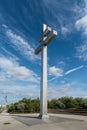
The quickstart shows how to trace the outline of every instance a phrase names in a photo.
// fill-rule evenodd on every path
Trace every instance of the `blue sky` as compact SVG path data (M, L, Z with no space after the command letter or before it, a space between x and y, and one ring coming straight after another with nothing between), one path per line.
M64 96L83 97L87 97L87 76L86 78L87 70L87 0L72 0L74 1L66 0L60 0L62 1L54 0L0 0L0 104L5 104L5 99L3 98L7 95L8 103L14 102L23 98L23 97L30 98L34 98L39 97L40 93L40 86L41 64L41 54L37 55L33 54L38 45L39 46L38 38L41 36L42 30L42 24L44 23L56 30L58 32L58 36L48 45L48 99L57 98Z

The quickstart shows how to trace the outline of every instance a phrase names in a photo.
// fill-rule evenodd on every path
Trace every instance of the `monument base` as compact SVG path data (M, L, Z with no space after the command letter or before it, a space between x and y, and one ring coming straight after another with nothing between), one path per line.
M40 119L49 119L49 115L47 114L41 114L37 117Z

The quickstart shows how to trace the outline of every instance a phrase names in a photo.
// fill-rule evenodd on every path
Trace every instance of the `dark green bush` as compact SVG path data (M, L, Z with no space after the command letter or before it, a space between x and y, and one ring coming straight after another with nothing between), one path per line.
M48 108L51 109L67 109L72 108L76 109L80 108L85 109L83 108L87 109L87 99L81 98L66 97L62 97L58 99L53 99L50 101L48 101ZM11 113L36 113L40 112L40 102L39 98L35 99L29 99L23 98L23 99L16 103L12 104L8 106L8 112Z
M40 111L40 101L37 97L37 99L27 99L25 98L16 103L9 105L8 110L9 113L36 113Z

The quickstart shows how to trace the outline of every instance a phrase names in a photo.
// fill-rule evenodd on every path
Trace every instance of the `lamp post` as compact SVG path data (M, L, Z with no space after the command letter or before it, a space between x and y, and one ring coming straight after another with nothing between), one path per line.
M39 38L39 42L41 42L41 45L35 50L35 54L39 54L41 51L41 82L40 97L40 113L39 117L42 119L46 118L50 118L49 117L47 113L47 46L51 40L52 40L57 36L57 32L54 30L53 30L49 27L46 26L48 25L43 24L43 35Z

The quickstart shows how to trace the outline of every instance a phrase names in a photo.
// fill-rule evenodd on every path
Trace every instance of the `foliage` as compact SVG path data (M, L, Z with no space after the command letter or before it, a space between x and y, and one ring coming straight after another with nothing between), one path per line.
M52 99L51 101L48 101L48 108L55 109L61 108L65 108L65 105L60 101L56 99Z
M81 108L83 109L87 109L87 99L81 98L66 97L62 97L58 99L53 99L50 101L48 101L48 108L51 109L67 109L72 108L77 109ZM39 98L35 99L29 99L23 98L23 99L16 103L12 104L8 106L8 112L13 113L35 113L40 112L40 102Z
M50 101L48 101L48 108L53 109L62 109L75 108L87 108L87 99L81 98L65 97L62 97L58 99L53 99Z
M35 113L40 111L40 102L39 98L35 99L29 99L23 98L23 99L16 103L9 105L8 110L9 113Z

